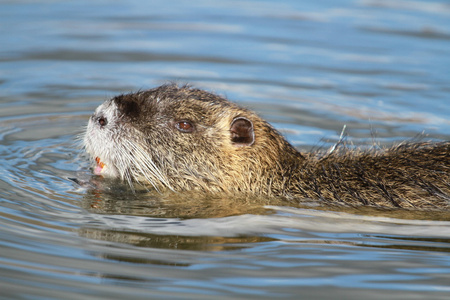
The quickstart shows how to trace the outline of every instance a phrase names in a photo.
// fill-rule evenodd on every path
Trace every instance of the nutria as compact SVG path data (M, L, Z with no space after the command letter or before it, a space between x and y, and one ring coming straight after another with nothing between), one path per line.
M195 190L212 193L231 193L280 197L292 200L316 200L322 203L356 206L361 205L396 208L438 209L442 210L450 208L450 142L430 143L404 143L385 150L335 150L323 155L299 152L273 127L254 113L214 94L187 86L180 87L170 84L145 91L121 95L106 101L96 109L89 121L84 139L86 151L97 161L94 174L119 178L130 183L138 182L153 186L157 190L169 189L175 191Z

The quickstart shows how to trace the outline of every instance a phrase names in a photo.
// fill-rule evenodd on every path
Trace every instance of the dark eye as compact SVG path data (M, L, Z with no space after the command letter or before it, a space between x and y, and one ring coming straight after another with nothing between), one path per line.
M192 123L191 122L186 120L182 120L175 123L175 127L181 132L186 133L190 133L194 131L194 127Z

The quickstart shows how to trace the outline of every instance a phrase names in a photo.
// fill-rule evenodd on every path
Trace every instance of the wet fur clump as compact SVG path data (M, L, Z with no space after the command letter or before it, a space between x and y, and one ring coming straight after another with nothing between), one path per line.
M292 187L296 194L302 194L306 197L321 200L326 203L337 204L366 205L384 207L435 209L446 209L450 207L450 143L445 142L441 143L407 143L383 150L345 150L337 152L320 159L312 158L307 159L302 172L298 172L299 182Z
M371 151L340 149L319 157L316 153L301 153L291 145L269 124L254 113L211 93L186 86L164 85L154 89L118 96L108 100L98 107L89 121L84 140L86 151L97 160L95 174L127 180L132 187L135 181L158 189L178 191L196 190L202 192L259 195L271 197L281 197L291 200L316 200L326 204L439 210L450 209L450 142L402 144L386 150Z

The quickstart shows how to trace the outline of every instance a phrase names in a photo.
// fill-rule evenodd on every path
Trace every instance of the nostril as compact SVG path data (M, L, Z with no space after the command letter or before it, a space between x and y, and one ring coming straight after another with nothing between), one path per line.
M108 123L106 118L102 116L100 117L98 117L97 120L98 124L102 127L106 126L107 124Z

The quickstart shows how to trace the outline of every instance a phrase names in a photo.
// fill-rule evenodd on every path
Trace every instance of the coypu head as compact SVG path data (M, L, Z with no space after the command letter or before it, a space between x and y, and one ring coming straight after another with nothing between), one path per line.
M296 167L294 162L301 156L279 133L257 115L218 96L198 89L173 85L164 85L154 89L118 96L108 100L98 107L89 121L84 139L86 151L98 162L94 170L96 174L123 179L131 183L135 181L151 185L157 189L168 188L175 191L188 190L200 190L216 192L226 191L235 192L249 191L259 193L270 194L270 190L283 188L271 185L271 181L281 183L282 180L272 180L276 177L283 178L288 170Z

